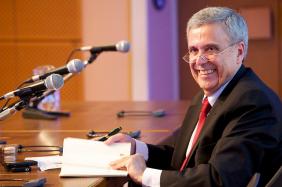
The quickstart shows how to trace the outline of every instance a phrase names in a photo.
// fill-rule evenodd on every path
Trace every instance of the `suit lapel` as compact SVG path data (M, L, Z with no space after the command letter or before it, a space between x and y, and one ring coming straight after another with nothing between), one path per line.
M194 130L198 121L198 116L200 115L198 115L200 110L200 106L196 105L198 106L194 106L191 110L191 113L194 115L190 115L189 124L188 122L186 123L190 125L185 125L185 129L184 127L183 132L184 132L182 137L181 142L182 142L186 145L182 145L183 149L182 150L183 153L186 153L187 148L190 141L189 137L191 137Z
M173 165L174 165L178 168L180 168L181 165L186 156L186 153L189 142L198 120L199 112L200 112L201 104L200 105L203 95L204 94L200 94L200 96L198 96L195 102L192 102L195 104L191 104L183 122L183 124L181 128L181 134L177 142L179 142L179 143L175 145L175 152L176 150L177 154L175 154L175 158L173 160Z

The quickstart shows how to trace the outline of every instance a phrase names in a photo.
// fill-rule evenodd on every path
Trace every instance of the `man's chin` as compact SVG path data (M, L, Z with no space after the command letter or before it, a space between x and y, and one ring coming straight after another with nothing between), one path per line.
M207 85L203 86L200 88L204 91L205 95L209 96L213 94L216 90L216 87L212 86L214 87L209 86L205 86Z

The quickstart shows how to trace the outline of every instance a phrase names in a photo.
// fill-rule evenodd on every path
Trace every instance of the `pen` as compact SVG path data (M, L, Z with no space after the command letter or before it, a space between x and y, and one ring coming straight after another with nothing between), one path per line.
M27 172L31 171L31 167L27 166L29 167L20 167L10 168L9 171L14 172Z
M108 139L109 137L114 135L118 133L122 130L122 127L117 127L119 128L116 128L111 131L106 135L97 140L100 141L104 141Z
M28 160L21 162L5 163L4 162L4 166L8 169L15 168L23 168L31 166L37 165L37 161Z

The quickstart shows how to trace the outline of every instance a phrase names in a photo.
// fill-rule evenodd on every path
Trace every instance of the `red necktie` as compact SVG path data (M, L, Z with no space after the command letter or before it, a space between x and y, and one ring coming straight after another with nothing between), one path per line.
M202 103L202 105L199 117L197 129L194 136L192 143L192 146L190 151L183 162L181 168L180 167L180 172L182 172L185 167L187 163L193 148L195 145L199 137L200 133L202 129L208 113L210 111L211 107L211 106L208 101L207 97L205 97Z

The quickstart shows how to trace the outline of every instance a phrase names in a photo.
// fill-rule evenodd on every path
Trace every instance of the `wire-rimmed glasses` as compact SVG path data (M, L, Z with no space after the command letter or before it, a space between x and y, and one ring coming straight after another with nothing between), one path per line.
M216 56L223 54L226 51L237 43L239 42L234 42L236 43L232 43L226 47L220 50L219 50L214 47L208 47L200 54L199 50L194 50L192 49L187 52L189 53L187 53L183 56L183 60L188 63L191 64L195 63L198 59L199 59L205 62L214 60Z

